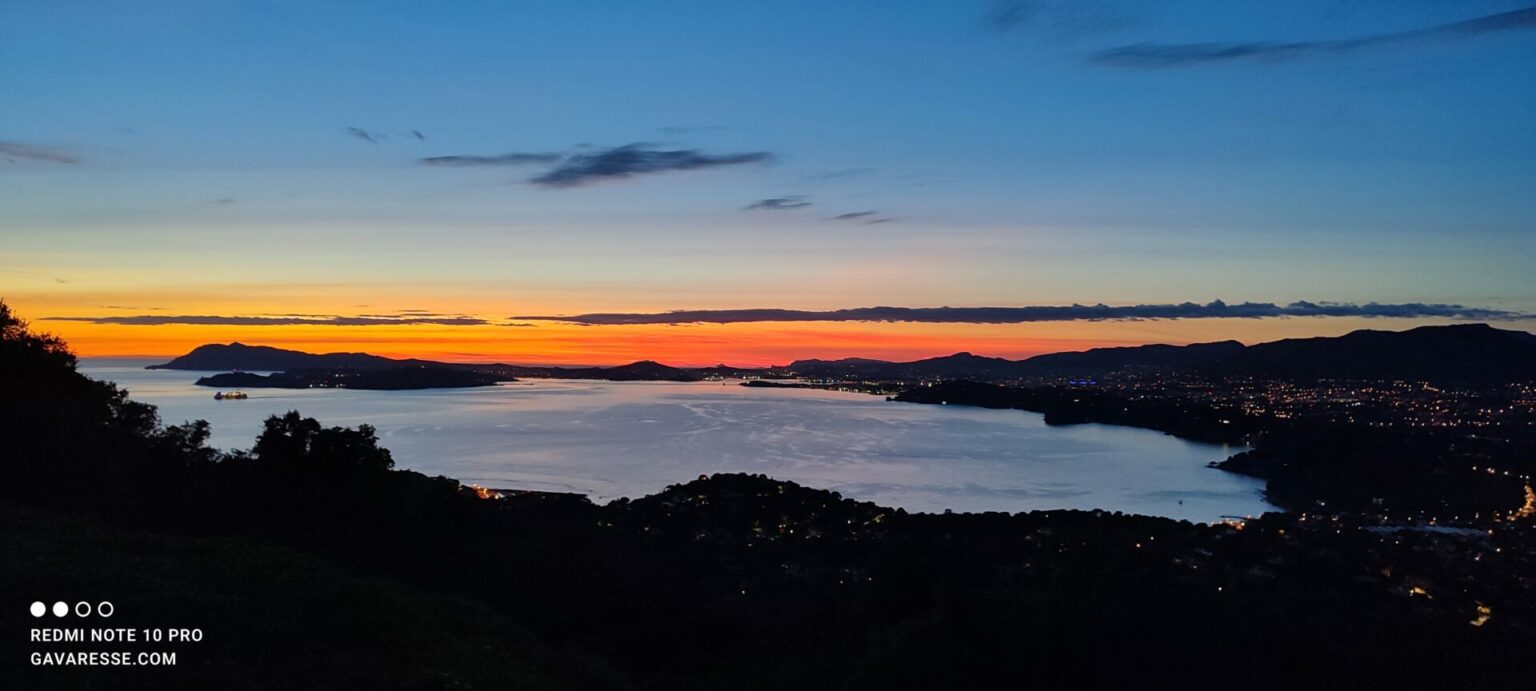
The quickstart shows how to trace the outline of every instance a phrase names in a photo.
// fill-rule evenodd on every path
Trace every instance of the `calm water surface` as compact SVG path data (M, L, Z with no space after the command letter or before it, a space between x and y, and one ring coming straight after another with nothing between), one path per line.
M1103 425L1046 427L1042 415L1018 411L897 403L862 394L792 389L760 389L719 382L692 383L531 380L484 388L394 392L257 389L244 401L213 401L214 390L192 384L202 373L143 370L152 361L88 359L80 367L89 376L117 382L139 400L157 405L166 423L202 418L212 423L214 447L249 449L267 416L295 409L328 425L373 424L400 467L493 487L582 492L599 501L645 495L710 472L761 473L912 511L1017 511L1060 508L1101 509L1205 521L1271 509L1261 498L1262 482L1204 467L1240 449L1182 441L1153 431Z

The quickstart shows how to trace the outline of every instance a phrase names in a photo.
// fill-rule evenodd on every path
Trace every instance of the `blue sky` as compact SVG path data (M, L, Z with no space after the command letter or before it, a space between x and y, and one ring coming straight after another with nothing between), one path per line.
M1472 27L1461 23L1523 10L1527 2L1341 0L1294 2L674 2L426 3L258 2L73 3L9 1L0 10L0 140L12 148L0 163L0 277L20 301L79 315L118 292L174 309L197 302L177 295L238 293L257 265L263 282L308 287L337 306L384 283L412 285L435 304L523 313L763 307L792 308L1236 301L1447 302L1536 312L1536 18L1518 14ZM529 183L560 164L429 166L422 158L539 153L574 162L628 145L705 157L695 169L646 173L558 188ZM762 199L789 199L796 209L743 211ZM762 160L713 164L718 158L758 154Z

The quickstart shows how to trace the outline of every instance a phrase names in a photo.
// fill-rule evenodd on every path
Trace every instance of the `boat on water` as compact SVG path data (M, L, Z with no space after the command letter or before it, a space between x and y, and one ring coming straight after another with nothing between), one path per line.
M241 400L246 399L250 396L244 392L240 391L232 391L230 392L217 392L214 397L215 400Z

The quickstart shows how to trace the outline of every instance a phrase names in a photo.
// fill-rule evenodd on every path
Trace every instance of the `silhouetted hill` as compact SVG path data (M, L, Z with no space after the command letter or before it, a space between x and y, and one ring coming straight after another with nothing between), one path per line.
M199 346L187 354L147 368L204 371L273 371L295 375L270 380L227 378L208 381L207 386L227 386L309 388L299 380L315 380L319 373L328 373L324 378L333 379L345 372L357 386L341 382L341 388L435 388L439 386L477 386L519 377L627 381L696 381L708 374L734 376L757 371L720 366L698 369L682 369L647 360L615 367L548 367L499 364L448 363L418 359L397 359L363 353L338 353L316 354L267 346L253 346L236 342L228 344L210 344ZM379 385L361 383L357 370L381 371L390 369L431 370L435 375L379 375L370 379ZM419 383L407 386L400 385L408 380ZM431 381L453 382L432 386Z
M1033 357L1021 363L1024 372L1032 376L1097 376L1110 372L1131 369L1156 369L1161 370L1184 369L1240 354L1246 347L1235 340L1179 346L1160 344L1130 347L1097 348L1086 351L1049 354Z
M821 368L829 369L846 368L853 368L865 366L878 366L900 364L888 361L866 358L851 358L833 360L811 359L794 360L788 367L797 370L805 370Z
M1419 380L1439 382L1500 382L1536 378L1536 335L1520 331L1496 329L1485 324L1421 327L1401 332L1362 330L1332 338L1289 339L1251 346L1234 355L1206 363L1201 370L1213 374L1257 376L1291 379L1344 379Z
M1022 362L990 357L978 356L968 352L908 362L893 362L873 359L851 358L830 361L813 359L797 360L789 365L789 369L802 376L815 377L850 377L876 379L947 378L972 378L983 379L1012 378L1020 376Z
M1245 347L1236 340L1185 346L1155 345L1091 349L1087 351L1046 354L1023 360L1012 360L974 355L968 352L909 362L895 362L856 358L829 361L812 359L795 361L788 368L803 376L849 377L901 379L934 378L990 380L1066 376L1097 376L1109 372L1130 369L1180 369L1194 366L1240 352Z
M996 380L1044 377L1091 377L1119 371L1142 370L1298 379L1397 379L1454 382L1492 382L1536 379L1536 335L1520 331L1496 329L1484 324L1421 327L1401 332L1361 330L1343 336L1285 340L1246 346L1234 340L1181 346L1163 344L1048 354L1017 361L977 356L967 353L902 363L854 358L832 361L800 359L789 367L800 376L851 377L875 379L911 379L930 378Z
M853 377L877 379L907 379L930 378L996 380L1038 377L1080 376L1089 377L1127 369L1184 369L1232 355L1244 349L1236 340L1185 346L1155 345L1091 349L1087 351L1046 354L1023 360L1013 360L975 355L969 352L908 362L894 362L857 358L829 361L812 359L795 361L788 368L803 376L824 377Z
M284 371L294 369L317 369L338 368L361 369L391 367L413 362L420 363L425 361L398 360L364 353L337 353L315 354L266 346L255 346L235 342L227 344L205 344L184 355L162 364L149 366L148 369L223 371L234 370L267 371Z
M989 378L1016 376L1021 363L1000 358L978 356L968 352L962 352L951 355L915 361L906 365L907 369L917 376L922 377L944 376L949 377L957 376L958 373Z
M615 381L695 381L703 378L697 372L669 366L651 360L644 360L620 366L604 368L600 367L586 368L539 368L543 375L559 378L585 378Z

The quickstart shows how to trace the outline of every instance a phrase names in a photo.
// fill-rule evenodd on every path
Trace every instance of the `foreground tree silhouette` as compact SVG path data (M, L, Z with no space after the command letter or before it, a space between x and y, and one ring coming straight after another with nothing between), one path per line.
M158 446L187 452L200 446L207 436L196 427L178 428L168 437L153 406L131 401L127 392L110 383L94 381L76 371L77 359L64 342L56 336L35 332L0 299L0 494L20 496L57 495L57 501L89 503L106 499L107 489L125 482L144 482L156 475L158 464L182 465L187 456L156 453ZM60 487L80 488L63 494Z
M77 359L60 338L49 334L39 334L31 331L27 322L15 316L8 305L0 298L0 346L5 356L0 358L0 365L8 375L13 375L28 367L48 369L74 369Z
M315 418L306 418L295 410L282 415L269 417L252 450L252 455L264 466L319 472L384 471L392 469L394 463L390 451L379 446L375 428L364 423L355 430L341 427L324 428Z

